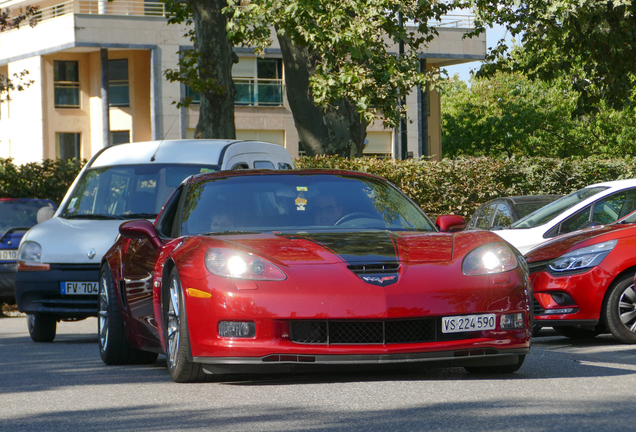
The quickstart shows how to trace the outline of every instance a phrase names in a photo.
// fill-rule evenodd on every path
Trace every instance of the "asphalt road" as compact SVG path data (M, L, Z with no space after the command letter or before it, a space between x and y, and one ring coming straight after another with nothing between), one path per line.
M98 354L95 319L72 323L59 323L57 340L49 344L33 344L28 335L25 318L0 318L0 431L168 431L177 430L270 431L422 431L440 430L495 431L636 431L636 346L624 345L607 335L583 343L574 342L544 330L545 336L535 339L531 354L519 372L505 377L468 375L462 368L443 369L324 373L284 376L234 377L221 382L198 384L175 384L169 379L163 356L152 366L105 366Z

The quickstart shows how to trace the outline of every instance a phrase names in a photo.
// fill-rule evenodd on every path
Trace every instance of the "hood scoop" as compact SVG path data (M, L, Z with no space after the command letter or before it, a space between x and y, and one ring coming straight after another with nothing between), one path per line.
M396 263L378 263L376 264L372 264L350 265L347 268L357 275L372 274L397 274L400 265Z
M347 268L360 277L360 279L367 283L378 286L387 286L396 283L398 280L398 272L400 265L397 263L374 263L372 264L349 265Z

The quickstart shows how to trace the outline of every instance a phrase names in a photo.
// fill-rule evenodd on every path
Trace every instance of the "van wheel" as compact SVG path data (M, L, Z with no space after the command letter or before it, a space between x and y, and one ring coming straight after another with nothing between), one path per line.
M103 265L100 271L99 291L98 332L98 342L100 351L100 355L104 363L108 365L135 364L151 364L156 361L158 354L156 353L138 350L131 347L128 341L124 325L123 319L120 312L112 279L108 265Z
M57 322L56 318L50 315L42 314L27 314L27 325L31 339L35 342L51 342L55 339Z
M605 318L610 331L614 336L622 342L632 344L636 343L636 294L633 275L628 275L611 286L604 312Z
M491 366L469 366L463 367L467 372L473 374L508 374L513 373L519 370L522 366L525 360L525 355L519 355L517 363L509 365Z

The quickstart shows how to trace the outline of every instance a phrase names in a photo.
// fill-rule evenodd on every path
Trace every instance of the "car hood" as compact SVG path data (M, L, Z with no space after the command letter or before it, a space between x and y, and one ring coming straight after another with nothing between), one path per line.
M442 262L451 260L453 251L453 235L446 233L400 233L384 231L376 232L327 232L284 234L263 234L243 236L226 236L217 239L227 243L231 243L242 246L277 261L287 264L331 264L343 261L351 265L381 263L416 262Z
M123 220L92 220L66 219L58 217L53 218L34 226L24 236L22 242L29 241L38 242L42 247L42 263L99 264L102 257L115 241L119 233L119 227ZM93 258L89 258L89 253L93 249L95 253Z
M572 250L599 242L600 241L621 237L636 235L636 224L614 224L597 227L588 228L559 236L540 244L525 254L525 257L528 262L533 262L547 260L556 258Z

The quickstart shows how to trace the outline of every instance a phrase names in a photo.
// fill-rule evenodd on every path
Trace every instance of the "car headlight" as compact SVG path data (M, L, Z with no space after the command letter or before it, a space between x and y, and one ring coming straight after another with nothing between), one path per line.
M249 254L221 248L214 248L207 251L205 257L205 263L206 267L210 273L219 276L242 279L261 280L272 280L279 281L287 278L284 272L272 263L259 257Z
M464 259L462 266L462 272L466 275L483 275L500 273L516 269L518 266L518 261L513 251L505 243L490 243L481 246L470 252Z
M548 266L551 270L558 272L573 271L593 267L601 263L604 258L610 253L617 243L617 239L604 242L578 249L565 254L549 263Z
M18 271L43 271L50 270L50 264L42 264L42 248L39 243L31 241L26 241L20 244L18 255Z

